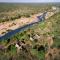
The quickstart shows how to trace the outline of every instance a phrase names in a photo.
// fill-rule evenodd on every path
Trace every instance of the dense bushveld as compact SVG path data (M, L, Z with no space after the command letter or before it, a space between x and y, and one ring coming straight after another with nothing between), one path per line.
M35 3L37 4L31 3L26 3L28 4L22 3L0 3L0 22L3 22L13 20L18 19L22 17L29 17L34 14L36 14L42 12L47 11L51 9L52 4L43 4L45 3L41 4Z
M9 39L0 41L0 44L8 48L7 49L6 51L3 50L0 54L0 60L45 60L45 54L47 53L47 49L49 52L49 48L48 50L49 46L52 48L50 49L55 48L56 48L60 49L60 12L58 13L46 20L38 23L39 24L35 24L29 29L27 29L22 32L18 33L14 36ZM24 41L26 45L25 47L26 49L19 50L19 51L18 53L17 49L14 44L16 43L13 43L19 41L17 40L22 41ZM60 56L59 58L60 54L59 56L55 54L57 52L53 53L53 56L56 58L52 59L50 56L51 59L50 60L54 60L57 59L55 60L60 60ZM50 45L47 44L49 43L45 40L49 40L48 37L53 38L50 40L53 40L53 44L50 46ZM41 37L39 39L36 37ZM50 55L52 56L51 53Z

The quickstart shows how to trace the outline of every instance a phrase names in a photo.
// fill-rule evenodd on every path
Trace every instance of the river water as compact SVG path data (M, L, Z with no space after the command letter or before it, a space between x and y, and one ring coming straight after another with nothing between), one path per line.
M32 25L42 21L42 20L46 20L45 19L44 13L45 14L44 12L42 15L36 17L38 18L37 21L38 22L33 22L29 24L19 28L14 30L10 31L4 35L2 36L0 36L0 40L5 40L13 36L17 33L23 31L27 28L31 28ZM47 14L48 13L46 13L46 14Z

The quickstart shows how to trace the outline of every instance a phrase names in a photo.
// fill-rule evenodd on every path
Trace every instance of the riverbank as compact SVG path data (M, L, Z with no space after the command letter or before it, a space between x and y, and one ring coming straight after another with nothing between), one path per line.
M39 14L32 15L31 17L27 18L24 17L24 18L17 19L13 21L6 22L2 23L0 23L0 36L2 36L9 32L10 31L17 29L26 25L36 22L38 22L38 20L37 16L39 16L43 15L43 13L39 13ZM45 15L45 19L47 19L53 15L54 15L54 12L47 12L46 17Z

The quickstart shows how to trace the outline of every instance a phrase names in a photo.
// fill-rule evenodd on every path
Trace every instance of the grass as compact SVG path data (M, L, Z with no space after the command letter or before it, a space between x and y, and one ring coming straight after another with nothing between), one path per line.
M45 22L41 22L40 24L39 22L39 26L42 31L46 26L46 23Z
M60 35L60 12L58 13L52 17L47 21L50 21L52 24L52 31L51 31L53 35L54 33L54 39L53 37L54 41L54 44L57 48L60 44L60 37L59 39Z
M44 60L45 54L45 52L41 51L37 51L36 49L32 49L32 54L38 57L39 59L40 60Z

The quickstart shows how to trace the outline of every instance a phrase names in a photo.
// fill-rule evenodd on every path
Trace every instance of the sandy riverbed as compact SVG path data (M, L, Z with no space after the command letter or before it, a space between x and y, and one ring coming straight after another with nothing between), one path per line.
M28 18L24 18L26 17L18 19L17 19L13 21L6 22L2 23L0 23L0 36L1 36L8 32L9 31L14 30L27 24L29 24L33 22L36 22L38 20L37 17L38 16L42 15L44 13L38 13L40 14L36 14ZM55 14L52 12L48 12L45 18L47 19L48 18L53 15Z

